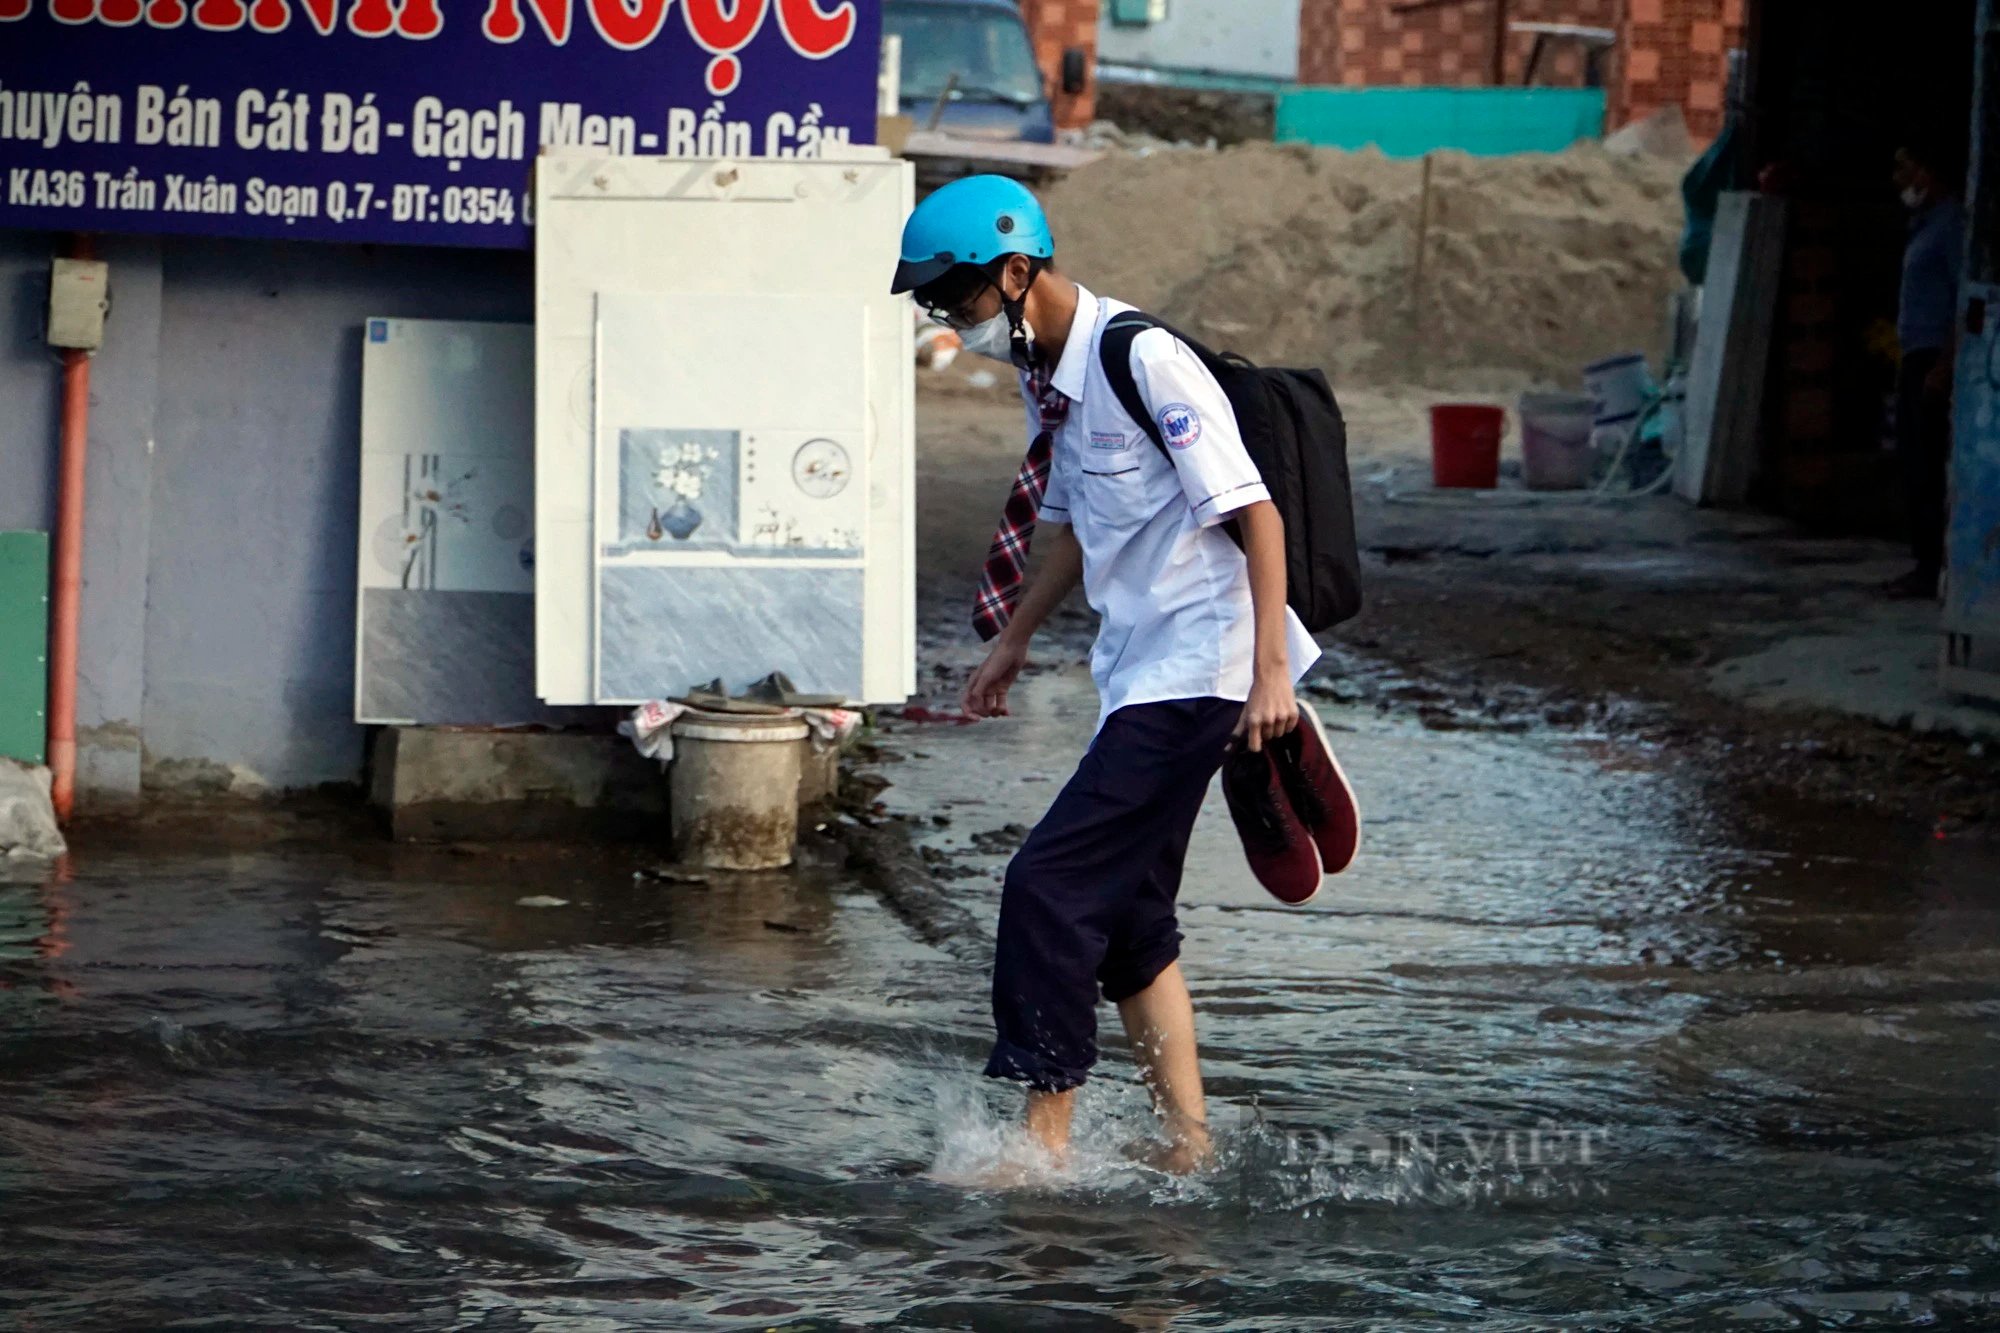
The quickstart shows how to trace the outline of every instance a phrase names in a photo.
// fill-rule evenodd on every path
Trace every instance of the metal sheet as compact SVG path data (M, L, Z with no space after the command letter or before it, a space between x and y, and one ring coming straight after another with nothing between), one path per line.
M1786 214L1782 198L1731 190L1720 197L1687 392L1685 441L1675 463L1673 488L1680 497L1694 503L1742 504L1754 479L1770 341L1783 267Z
M1954 437L1951 470L1952 507L1946 549L1948 567L1942 683L1956 692L2000 699L2000 197L2000 54L2000 15L1994 0L1982 0L1979 13L1979 55L1972 128L1972 170L1965 196L1971 209L1954 392Z
M49 535L38 531L0 531L0 755L34 765L45 762L49 567Z

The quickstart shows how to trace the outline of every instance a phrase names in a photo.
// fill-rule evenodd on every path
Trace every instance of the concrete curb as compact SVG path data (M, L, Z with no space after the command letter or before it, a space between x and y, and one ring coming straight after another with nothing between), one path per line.
M936 883L917 850L906 825L890 819L869 825L842 819L829 822L826 831L847 847L849 868L918 938L960 960L989 967L993 945L973 915Z

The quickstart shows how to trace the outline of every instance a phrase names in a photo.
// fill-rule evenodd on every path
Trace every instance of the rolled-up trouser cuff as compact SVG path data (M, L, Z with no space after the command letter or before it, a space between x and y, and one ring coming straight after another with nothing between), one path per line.
M1068 1069L1058 1065L1037 1053L1001 1038L996 1042L984 1072L986 1077L1003 1078L1023 1083L1033 1090L1045 1092L1063 1092L1081 1085L1087 1080L1088 1068Z
M1243 708L1241 702L1203 697L1128 705L1109 716L1072 777L1010 863L1003 886L993 976L993 1009L998 1041L986 1072L1046 1091L1066 1090L1083 1082L1097 1058L1096 1011L1100 995L1117 1002L1143 990L1178 956L1180 939L1175 906L1189 835Z
M1115 969L1107 968L1100 971L1100 981L1104 998L1114 1004L1120 1003L1148 989L1162 972L1179 958L1182 935L1176 930L1154 946L1133 957L1120 960Z

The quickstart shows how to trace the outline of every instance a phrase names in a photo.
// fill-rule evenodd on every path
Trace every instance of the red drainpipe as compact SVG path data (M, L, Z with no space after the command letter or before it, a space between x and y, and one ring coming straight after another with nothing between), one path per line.
M53 777L52 796L57 819L68 823L74 807L76 771L76 702L89 397L89 353L78 349L66 349L63 354L63 388L60 427L60 468L55 539L49 666L48 755ZM72 258L93 258L92 238L80 234L73 239Z

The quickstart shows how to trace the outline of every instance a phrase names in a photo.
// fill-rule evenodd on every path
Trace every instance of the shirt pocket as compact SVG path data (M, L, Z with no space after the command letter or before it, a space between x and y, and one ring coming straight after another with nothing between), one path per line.
M1143 455L1131 450L1120 453L1108 453L1086 461L1079 478L1091 520L1110 529L1117 530L1137 527L1156 515L1162 503L1153 469L1145 467Z

